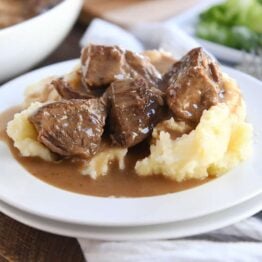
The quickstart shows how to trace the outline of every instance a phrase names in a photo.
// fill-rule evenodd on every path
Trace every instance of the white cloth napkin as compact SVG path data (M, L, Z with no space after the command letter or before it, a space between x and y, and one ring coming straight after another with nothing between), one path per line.
M253 217L236 224L210 233L184 239L151 241L129 241L125 242L107 241L102 241L83 239L78 239L85 257L88 262L150 262L154 261L167 262L171 261L188 262L208 261L217 262L262 262L262 226L261 219Z
M126 242L87 240L89 239L78 239L84 254L88 262L148 262L161 261L165 262L169 261L190 262L206 261L221 262L235 262L247 261L258 262L262 261L262 220L258 217L253 217L228 227L206 234L180 240L143 241L135 242L130 241ZM159 23L137 26L127 31L115 25L99 19L95 19L86 31L80 43L82 47L90 43L110 45L118 45L122 47L136 52L140 52L144 49L163 49L170 52L178 59L182 57L186 52L195 47L201 46L196 41L181 30L175 24L165 23Z

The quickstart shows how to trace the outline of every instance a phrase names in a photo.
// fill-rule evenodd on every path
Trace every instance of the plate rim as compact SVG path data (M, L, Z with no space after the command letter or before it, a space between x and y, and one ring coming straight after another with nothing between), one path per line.
M208 233L208 232L229 226L240 221L256 214L262 210L262 194L257 196L233 207L201 217L184 221L155 225L122 228L113 227L113 230L117 230L117 234L104 229L104 227L94 226L76 225L64 222L58 222L36 216L31 214L17 209L5 203L0 201L0 211L6 215L26 225L36 229L64 236L73 237L82 239L85 238L97 240L112 241L139 241L182 238L202 234ZM193 225L200 222L200 226ZM147 229L145 234L142 229ZM239 211L240 208L246 212ZM227 214L231 212L231 216ZM129 233L124 231L129 230ZM79 229L76 230L77 226Z

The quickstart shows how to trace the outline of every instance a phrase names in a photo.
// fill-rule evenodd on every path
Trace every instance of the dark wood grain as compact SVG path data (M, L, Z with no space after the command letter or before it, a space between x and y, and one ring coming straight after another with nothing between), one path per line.
M70 261L80 262L85 261L78 243L75 238L70 238L47 233L39 230L37 230L22 224L8 217L3 214L0 214L0 253L1 261L17 261L21 262L23 261L27 262L32 261L55 261L72 262Z

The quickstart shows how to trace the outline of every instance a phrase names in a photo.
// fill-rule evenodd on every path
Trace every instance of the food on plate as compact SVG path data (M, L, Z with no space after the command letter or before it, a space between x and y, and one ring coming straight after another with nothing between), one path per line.
M172 55L171 53L161 50L147 50L143 52L142 55L146 56L149 60L157 69L161 74L162 75L169 71L172 66L176 61L176 60Z
M61 1L62 0L0 0L0 28L4 28L21 22L44 12L48 9L52 8L55 5Z
M33 125L38 135L37 140L48 148L51 152L56 153L60 156L71 157L89 158L97 152L100 146L102 134L104 130L106 115L106 106L102 99L96 99L82 100L70 99L72 100L55 102L43 105L31 115L28 119Z
M164 76L166 83L165 82L166 92L166 100L169 108L175 117L180 120L189 121L195 123L199 123L200 118L202 115L203 111L208 109L212 106L218 104L219 102L223 102L223 98L224 88L222 84L222 76L217 64L213 61L203 52L201 48L198 48L191 51L179 61L175 63L169 72Z
M209 176L217 176L222 174L229 170L241 161L246 159L250 154L250 143L252 132L251 126L245 123L245 114L238 115L232 115L229 107L225 104L220 104L210 108L209 110L204 111L200 121L195 130L174 140L170 134L173 131L177 133L177 124L172 118L171 128L167 131L162 131L158 132L158 126L154 129L153 136L156 142L150 146L150 155L142 160L137 161L135 168L138 174L144 176L155 174L161 174L167 177L178 181L182 181L193 178L198 179L203 179ZM246 109L242 108L243 112Z
M94 98L100 94L99 90L98 92L92 91L86 88L82 83L81 78L81 74L79 66L77 66L73 71L67 74L60 78L55 79L54 80L49 82L49 87L57 92L61 99L74 99L72 98L79 99L85 99ZM55 99L59 101L59 98Z
M243 1L233 0L228 0L224 2L217 4L200 14L199 20L196 27L196 35L201 38L237 49L250 51L262 47L262 0L247 0Z
M108 101L110 108L109 118L110 134L113 143L117 144L123 147L129 148L141 142L149 136L154 126L159 120L159 114L164 103L163 100L163 95L161 91L153 87L151 89L148 82L143 78L137 78L133 79L115 80L106 91L105 95Z
M53 80L58 79L55 77L48 77L38 82L27 87L25 94L25 98L24 100L23 107L26 108L30 106L32 102L40 102L42 103L48 101L58 101L62 99L58 92L51 83L52 83Z
M83 181L83 177L89 177L88 187L96 188L101 193L95 193L89 188L88 194L141 196L171 192L183 189L179 184L188 183L184 188L189 188L190 181L206 181L210 178L219 176L248 158L252 150L252 126L246 122L246 109L244 100L236 82L220 70L219 65L214 61L200 48L194 48L176 62L169 54L159 51L147 51L142 54L138 54L113 46L90 45L83 49L80 64L69 73L63 76L47 78L27 89L22 111L17 113L7 125L7 133L20 155L15 157L23 162L25 158L34 159L34 168L30 169L30 165L24 165L36 175L47 166L64 181L66 172L71 184L75 184L77 180ZM51 183L55 180L51 172L43 178ZM67 180L67 189L79 192L84 190L69 186ZM124 191L123 184L130 184L132 191ZM71 169L75 174L67 174ZM62 172L64 165L68 170ZM107 188L106 194L101 188ZM56 180L55 184L61 185Z
M125 170L125 158L128 150L127 148L115 147L109 148L111 147L107 147L93 157L81 172L84 175L88 175L92 178L95 179L99 177L97 176L103 176L109 174L110 164L113 160L117 163L117 167L121 170Z
M90 88L91 90L106 87L112 83L116 79L120 80L130 78L142 77L148 82L150 86L156 86L161 79L161 75L156 69L149 61L146 57L127 50L123 50L118 47L114 46L103 46L91 45L83 49L81 57L82 65L82 74L83 82L87 88Z
M47 161L51 161L54 160L51 151L42 144L37 140L37 133L29 119L29 118L37 109L41 107L42 104L38 102L34 102L26 109L19 113L15 114L14 119L8 123L7 130L7 134L12 138L14 142L14 146L18 149L23 156L28 157L39 157Z

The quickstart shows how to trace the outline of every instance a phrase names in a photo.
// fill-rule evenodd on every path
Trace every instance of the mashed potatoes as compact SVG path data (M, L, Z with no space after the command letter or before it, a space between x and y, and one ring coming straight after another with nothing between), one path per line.
M149 60L157 69L162 75L165 73L169 70L176 60L174 58L171 53L161 50L147 50L143 52L143 55L147 57Z
M99 153L92 158L88 163L80 172L84 175L88 175L95 179L100 176L103 176L107 174L109 170L110 163L113 161L117 161L119 169L123 169L125 168L125 164L124 160L128 150L125 148L109 148L104 151Z
M52 81L57 79L59 77L55 76L51 76L53 77L48 77L42 80L27 87L26 91L25 92L25 100L23 105L25 109L26 108L31 105L32 102L39 102L43 103L48 102L59 101L63 99L57 91L53 84L51 84ZM73 68L72 72L69 73L64 75L64 78L67 82L72 83L73 86L75 82L78 82L78 73L80 66L79 64Z
M26 89L25 94L24 108L26 108L30 106L32 102L42 102L42 103L46 102L57 101L61 100L61 97L56 90L53 85L50 84L52 80L53 80L57 77L48 77L36 83L31 85Z
M52 153L43 145L37 141L37 135L36 131L34 127L28 119L28 115L29 116L43 104L35 101L25 110L20 113L15 114L14 119L8 123L7 128L7 133L10 138L14 141L14 145L20 152L22 156L29 157L29 156L34 157L39 157L47 161L52 161L53 159Z
M237 165L239 162L248 158L251 152L252 130L252 126L245 122L246 110L244 102L234 81L225 76L225 88L230 90L230 94L227 94L227 103L222 103L212 107L203 113L200 121L195 130L174 140L171 137L169 132L159 130L157 126L152 134L155 139L155 143L150 146L150 153L149 157L137 162L135 168L137 173L142 176L146 176L154 174L161 174L173 180L180 181L191 179L204 179L209 175L216 176L220 175ZM174 131L182 127L172 119L170 121Z

